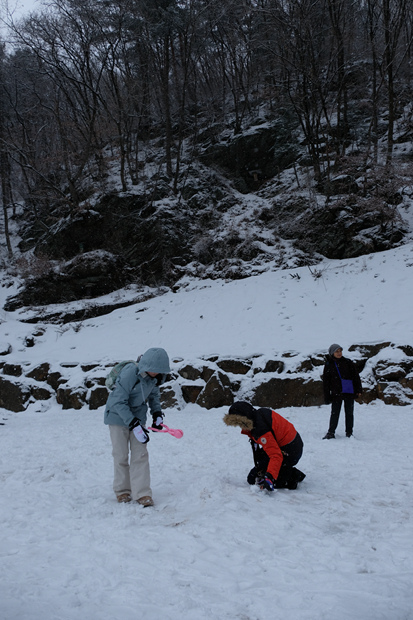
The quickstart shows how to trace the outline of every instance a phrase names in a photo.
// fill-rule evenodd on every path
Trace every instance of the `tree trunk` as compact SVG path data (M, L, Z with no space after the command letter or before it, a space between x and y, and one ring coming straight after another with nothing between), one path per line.
M2 190L3 215L4 219L4 230L8 254L10 258L13 256L12 246L10 240L8 218L8 208L11 203L11 193L10 170L10 164L8 156L5 150L1 147L0 156L0 170Z

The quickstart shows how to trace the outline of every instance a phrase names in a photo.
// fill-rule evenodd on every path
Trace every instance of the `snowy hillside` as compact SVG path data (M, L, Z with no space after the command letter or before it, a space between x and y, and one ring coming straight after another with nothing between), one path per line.
M106 316L65 325L32 324L24 322L42 314L40 308L23 310L12 313L1 312L0 341L10 343L14 349L7 361L60 362L106 361L134 357L151 346L163 346L172 358L180 357L186 359L213 354L248 356L293 350L305 354L326 350L331 342L339 342L345 348L356 342L361 343L390 341L397 344L412 344L411 302L413 295L413 242L392 250L341 261L325 260L316 266L266 272L260 275L232 282L187 280L177 293L169 292L129 307L117 310ZM124 300L138 296L133 288L98 300L104 304L110 299ZM35 338L35 345L32 349L24 346L25 339L39 331L40 326L45 332ZM13 291L9 288L1 288L1 306ZM93 304L92 299L82 305ZM80 302L67 307L79 306Z
M167 424L184 429L183 439L153 434L149 446L155 507L147 510L137 505L117 505L112 490L112 461L109 435L102 421L103 410L63 411L53 400L32 404L23 414L0 410L0 514L4 532L0 545L0 617L4 620L136 620L274 620L287 617L293 620L410 620L412 616L412 470L411 443L413 420L410 407L391 407L379 402L355 407L355 439L345 439L342 418L334 441L321 441L328 424L329 406L278 410L298 428L305 445L300 467L308 475L297 491L277 491L271 496L247 485L246 476L253 462L247 439L222 423L225 408L206 411L195 405L165 412ZM188 359L213 353L225 355L272 354L276 351L324 352L333 341L347 349L353 342L391 342L412 345L413 243L393 250L346 261L324 261L315 267L271 272L234 282L189 281L180 289L95 319L63 326L22 323L39 312L35 309L1 314L0 341L12 346L7 362L109 361L134 356L151 346L164 346L172 358ZM1 307L14 288L1 288ZM135 295L133 289L116 294L119 299ZM26 339L38 331L32 347L25 346Z

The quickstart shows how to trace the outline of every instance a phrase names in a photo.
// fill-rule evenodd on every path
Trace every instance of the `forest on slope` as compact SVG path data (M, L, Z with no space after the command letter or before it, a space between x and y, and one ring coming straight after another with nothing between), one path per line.
M408 231L399 208L411 194L413 121L412 74L413 7L408 0L368 0L359 4L346 0L236 0L52 0L17 23L9 15L0 56L0 167L5 239L9 262L17 260L9 234L9 221L16 222L22 240L18 253L31 253L32 272L50 276L50 261L70 261L88 252L81 269L87 272L104 250L102 271L117 271L112 290L132 280L148 284L173 285L187 269L217 270L229 277L245 276L243 265L265 255L264 242L273 246L285 238L293 241L301 265L315 260L316 254L336 258L383 250L400 243ZM239 227L239 213L250 207L251 197L257 199L254 222ZM332 229L335 239L319 240Z

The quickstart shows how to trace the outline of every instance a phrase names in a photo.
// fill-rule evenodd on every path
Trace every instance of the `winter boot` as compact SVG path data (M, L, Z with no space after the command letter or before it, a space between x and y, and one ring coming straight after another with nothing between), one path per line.
M127 503L131 502L131 497L129 493L125 493L118 495L117 498L118 503Z
M154 506L154 503L152 497L148 496L143 496L137 500L138 503L145 507L149 507Z
M297 482L301 482L305 479L306 475L298 469L294 467L293 468L293 479L297 481Z
M297 489L298 483L294 478L291 478L286 485L286 488L290 490L294 490Z
M329 432L327 432L325 436L324 435L323 439L331 439L335 438L335 433Z

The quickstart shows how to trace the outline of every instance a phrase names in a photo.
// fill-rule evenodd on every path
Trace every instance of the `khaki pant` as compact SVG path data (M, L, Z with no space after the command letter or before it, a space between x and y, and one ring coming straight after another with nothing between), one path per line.
M150 486L150 476L149 459L147 445L139 442L134 435L128 428L116 425L109 425L110 435L112 443L112 454L114 461L114 473L113 490L117 496L124 493L130 493L133 500L137 500L142 497L147 496L152 497L152 492Z

